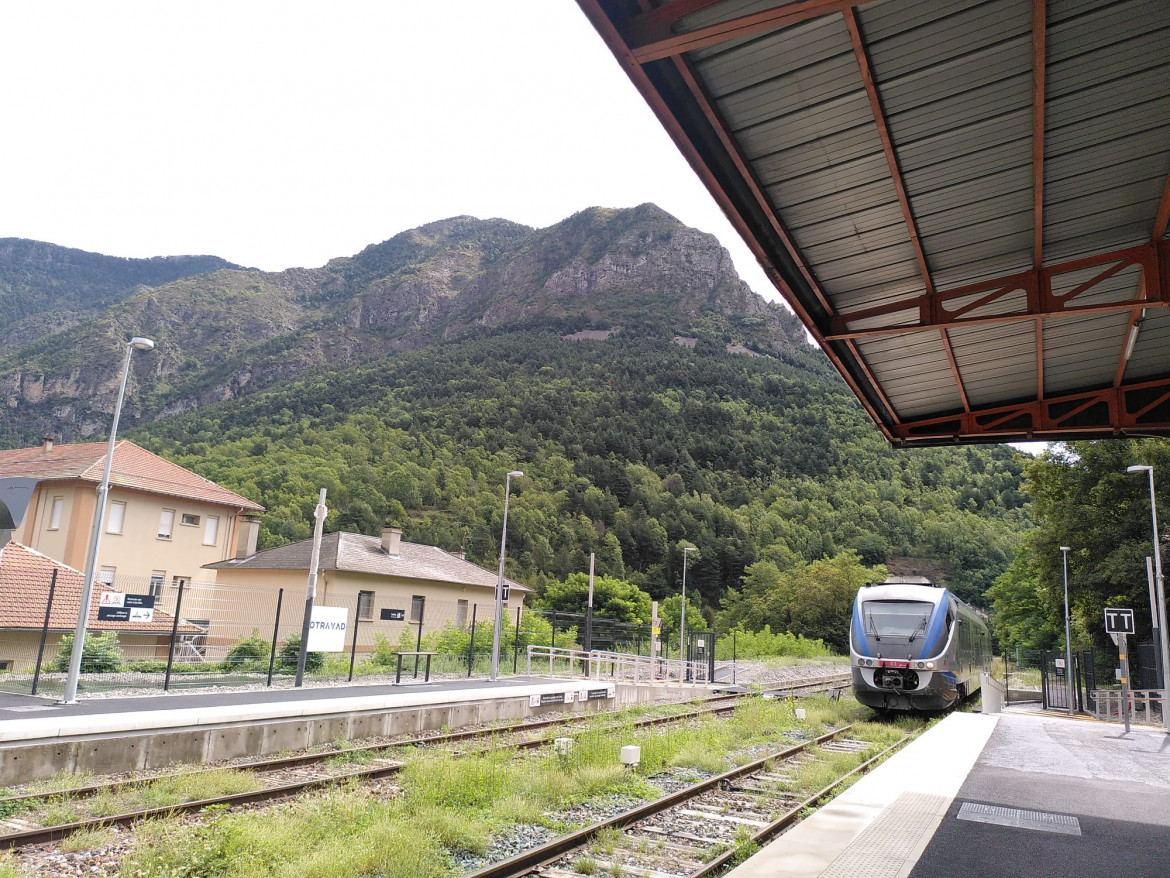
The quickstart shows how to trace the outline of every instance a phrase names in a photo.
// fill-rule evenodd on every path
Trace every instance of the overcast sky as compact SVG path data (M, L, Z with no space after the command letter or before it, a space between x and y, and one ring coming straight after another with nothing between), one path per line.
M588 206L624 207L652 201L690 225L714 234L730 250L739 273L759 294L779 298L746 248L572 0L430 0L426 2L207 2L86 1L0 3L0 112L6 136L0 142L0 237L24 237L119 256L210 254L266 270L319 265L427 222L463 214L546 227Z

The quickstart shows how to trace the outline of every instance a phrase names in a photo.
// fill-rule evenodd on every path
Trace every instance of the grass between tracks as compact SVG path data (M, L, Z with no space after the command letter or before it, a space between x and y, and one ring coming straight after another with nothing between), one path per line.
M136 831L138 842L121 863L121 878L265 876L417 878L444 878L464 872L457 860L486 853L495 834L515 824L542 825L562 832L586 818L569 809L604 796L632 800L657 798L662 793L645 778L669 769L694 774L718 773L758 757L764 744L773 748L786 733L807 739L823 732L828 724L841 725L870 715L852 701L802 699L807 719L796 721L792 702L753 699L739 706L730 719L696 721L679 728L633 729L633 715L615 729L613 715L601 716L573 736L574 745L567 755L543 751L518 756L514 751L476 753L458 758L443 752L415 748L401 754L406 763L392 794L349 783L256 813L208 809L196 825L176 818L143 823ZM904 732L886 725L865 723L850 735L875 742L871 755ZM619 763L620 748L628 743L641 746L641 763L633 770ZM801 769L792 782L802 788L819 782L812 769ZM830 764L826 770L840 772L836 753L809 765ZM0 859L0 878L23 876L16 871Z

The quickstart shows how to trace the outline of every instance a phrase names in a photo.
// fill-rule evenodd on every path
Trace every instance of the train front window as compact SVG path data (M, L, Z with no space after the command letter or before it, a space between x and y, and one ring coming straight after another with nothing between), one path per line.
M862 611L866 633L876 637L904 637L913 638L925 634L927 625L934 607L933 603L917 601L871 600L863 602Z

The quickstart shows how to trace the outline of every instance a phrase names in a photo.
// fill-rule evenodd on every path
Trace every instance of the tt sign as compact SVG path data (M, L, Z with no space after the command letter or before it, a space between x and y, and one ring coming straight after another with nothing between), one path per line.
M313 606L312 610L307 647L308 652L341 652L345 650L347 630L348 609L344 607Z

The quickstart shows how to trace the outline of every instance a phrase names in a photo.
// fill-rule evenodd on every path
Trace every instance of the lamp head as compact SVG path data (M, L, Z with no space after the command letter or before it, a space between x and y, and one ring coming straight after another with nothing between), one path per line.
M155 345L154 341L148 338L142 337L135 337L130 340L129 345L138 350L147 351L154 349Z
M693 551L697 548L696 547L690 546L686 547L683 547L682 552L683 550L684 555L688 552Z
M512 471L506 474L510 477L519 477L525 474L521 471Z
M1133 465L1128 467L1127 468L1127 473L1132 473L1152 471L1153 467L1149 465Z
M1063 552L1067 552L1071 550L1071 547L1065 546L1060 546L1059 549Z

